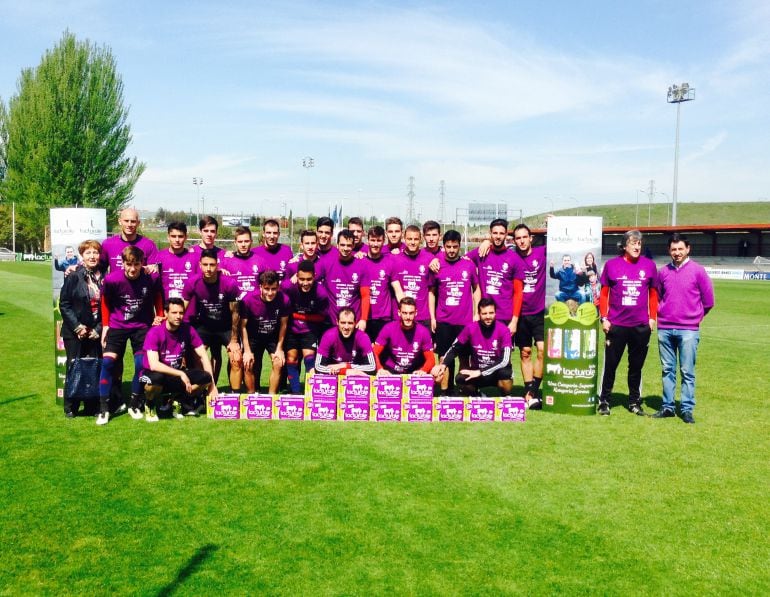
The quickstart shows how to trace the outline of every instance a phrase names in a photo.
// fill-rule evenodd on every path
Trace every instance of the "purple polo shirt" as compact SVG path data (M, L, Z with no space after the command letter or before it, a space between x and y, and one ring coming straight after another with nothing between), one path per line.
M160 290L160 284L156 273L151 275L141 271L137 280L129 280L122 270L112 272L106 276L101 294L109 307L109 318L108 327L116 329L134 330L151 327L155 316L155 299Z
M329 301L327 293L322 286L315 282L308 293L301 291L298 285L294 284L284 291L291 306L291 310L292 314L312 315L323 315L326 324ZM289 324L289 331L293 334L299 335L307 333L312 333L317 334L323 323L313 323L296 319L292 317Z
M478 276L475 264L469 258L461 257L453 262L447 261L446 254L442 253L438 258L440 262L440 270L435 276L436 302L436 321L454 325L465 325L473 320L473 288L479 284Z
M659 296L659 302L657 314L658 329L698 330L699 326L705 315L715 304L713 285L704 267L698 263L689 259L678 268L671 263L661 267L658 273L657 289Z
M319 267L320 276L323 280L324 287L329 297L329 317L333 325L336 325L339 312L343 307L349 307L353 309L357 321L361 316L361 287L367 285L365 260L354 258L347 262L341 262L339 257L332 259L323 259Z
M393 280L399 282L405 295L415 299L417 312L416 316L417 320L426 320L430 318L428 302L429 292L434 283L434 276L429 266L434 257L431 253L420 249L415 256L410 256L404 251L392 257L393 261ZM397 312L397 304L394 308Z
M505 249L499 252L492 249L484 258L479 257L478 247L468 253L467 257L476 264L478 272L482 298L492 298L496 304L496 318L500 321L511 321L513 314L513 279L523 279L523 273L512 251Z
M173 253L169 248L158 253L157 260L160 265L160 270L161 282L164 295L164 299L175 297L182 298L184 289L188 281L193 277L199 273L199 258L196 257L192 249L186 249L179 255Z
M389 256L381 255L377 260L373 260L368 256L362 260L365 265L367 272L367 277L370 287L370 319L384 319L391 320L393 313L393 297L391 285L393 256Z
M278 274L281 281L284 277L286 268L293 255L290 247L279 243L274 248L269 249L263 245L255 248L253 252L257 258L260 265L260 271L272 270Z
M208 284L200 274L190 280L184 290L183 297L188 303L187 316L200 328L213 331L223 331L232 329L232 317L230 309L230 303L238 299L240 292L235 281L220 272L215 282Z
M420 369L425 363L423 353L427 351L432 351L433 345L430 331L424 326L418 323L410 330L404 330L399 321L393 321L386 324L379 333L375 343L383 347L383 351L380 355L381 364L387 369L397 374L408 374Z
M372 355L372 363L374 361L371 341L365 333L355 329L350 338L343 338L336 327L326 331L323 335L319 343L317 351L317 357L324 357L333 363L350 363L356 365L366 365L369 361L369 355Z
M151 371L146 351L157 351L161 363L176 369L183 369L183 360L189 348L194 349L204 345L197 332L187 323L182 323L178 329L172 332L167 327L166 323L149 329L144 344L143 370Z
M470 360L471 368L485 372L491 369L506 367L509 363L510 358L503 363L503 359L506 348L511 349L512 345L510 330L504 324L496 320L493 326L485 327L480 321L468 324L459 334L455 343L459 345L464 345L470 348Z
M262 270L260 260L252 251L248 255L244 256L237 254L227 257L223 256L220 260L220 269L224 270L236 283L239 289L239 294L241 298L244 296L258 291L258 277Z
M611 324L628 327L648 325L650 317L649 308L649 292L657 285L657 269L655 263L647 257L640 256L635 264L630 262L621 255L608 260L605 264L601 276L601 286L609 288L609 307L608 318Z
M517 270L523 272L523 293L521 315L533 315L541 313L545 309L546 291L546 280L548 273L548 266L546 258L546 248L542 246L533 246L529 255L524 256L515 250L511 251L518 261Z
M259 293L254 293L246 296L240 303L240 317L247 320L246 327L250 342L260 337L265 338L277 337L280 327L280 319L291 315L291 306L285 294L279 291L274 299L269 302L263 301Z
M135 246L141 249L145 255L144 265L151 265L157 263L157 256L158 250L156 244L149 238L139 235L132 241L123 240L120 233L106 239L102 244L102 250L101 261L107 264L111 272L123 269L121 254L124 248L128 246Z

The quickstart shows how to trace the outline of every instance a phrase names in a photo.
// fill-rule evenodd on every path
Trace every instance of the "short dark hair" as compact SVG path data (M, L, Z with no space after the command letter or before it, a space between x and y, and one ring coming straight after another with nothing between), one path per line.
M280 280L278 273L272 270L266 270L259 274L258 279L260 286L264 286L269 285L278 284Z
M422 229L422 233L424 234L432 230L438 230L440 234L441 227L439 223L433 220L428 220L423 223Z
M378 225L370 227L367 233L367 237L385 237L385 231L383 227Z
M165 311L169 311L170 305L178 305L185 309L184 300L180 297L170 297L165 301L164 308Z
M388 225L393 224L398 224L403 230L403 223L401 219L395 216L390 216L392 217L388 217L385 221L385 227L387 228Z
M355 321L356 317L356 314L354 310L350 307L344 307L338 312L337 319L339 323L340 316L344 313L349 313L353 315ZM355 329L354 332L355 334Z
M478 311L480 312L482 308L490 306L493 306L496 310L496 303L493 298L485 297L481 299L480 300L478 304Z
M355 238L353 233L349 230L347 229L344 229L340 230L337 236L337 240L339 243L340 238L344 238L348 239L352 242L355 242Z
M311 273L315 276L315 266L313 261L307 260L301 260L298 266L298 273L301 272Z
M234 230L234 236L236 237L244 234L248 234L251 238L252 236L252 232L248 226L244 226L243 225L236 227Z
M356 224L362 227L364 226L363 221L360 217L355 216L348 219L348 226L351 224Z
M399 308L404 305L409 306L414 306L416 309L416 302L414 298L409 296L404 296L399 300L398 304Z
M124 263L130 260L138 261L139 263L143 263L145 258L145 253L139 246L129 245L124 248L121 253L121 259Z
M263 224L263 231L266 230L267 226L275 226L279 228L280 230L280 224L277 219L271 218L270 219L266 219Z
M417 232L419 236L420 234L421 236L421 231L419 227L415 225L408 225L404 231L404 236L408 232Z
M199 230L201 230L205 227L209 225L214 225L217 230L219 225L218 220L211 216L207 215L202 217L199 221L198 226Z
M317 234L315 230L304 229L300 234L300 242L305 238L311 236L317 238Z
M199 261L201 261L205 258L209 258L213 259L218 262L218 250L214 248L207 248L202 250L200 256Z
M530 237L532 234L530 229L526 224L522 223L519 223L521 224L516 225L513 231L514 235L518 230L525 229Z
M187 225L183 222L177 221L173 221L175 222L170 222L167 226L167 232L169 233L173 230L177 230L187 235Z
M672 244L682 242L686 245L684 246L688 248L690 247L690 242L687 236L683 234L676 232L678 233L674 233L669 237L667 246L670 248Z
M327 226L331 227L332 231L334 228L334 222L331 218L324 216L317 218L316 225L316 231L319 227L323 226Z
M454 230L447 230L443 236L442 241L444 244L448 242L461 242L462 236L458 231Z
M508 222L504 219L500 218L496 218L490 223L489 228L491 230L495 227L499 226L503 226L507 231L508 227Z

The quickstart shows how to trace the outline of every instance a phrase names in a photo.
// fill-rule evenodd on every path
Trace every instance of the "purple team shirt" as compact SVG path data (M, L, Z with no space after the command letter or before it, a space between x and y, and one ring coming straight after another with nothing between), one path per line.
M263 301L259 293L254 293L246 296L240 303L241 308L240 312L241 318L247 320L246 327L250 342L259 337L277 337L280 327L280 319L291 315L291 306L288 299L284 293L279 291L274 299L268 302Z
M468 253L467 257L476 264L478 272L482 298L492 298L496 304L496 318L500 321L510 321L513 316L513 279L523 279L523 273L515 256L507 248L499 252L492 249L484 258L479 257L478 247Z
M436 302L436 321L454 325L464 325L473 320L473 288L479 285L478 275L475 264L469 258L461 257L453 262L447 261L445 253L441 253L438 258L440 262L440 270L435 276Z
M545 309L546 291L546 277L548 273L546 258L546 250L544 246L533 246L529 255L523 256L513 249L513 253L519 262L517 270L523 272L523 293L521 315L533 315L541 313Z
M241 299L248 294L258 291L258 275L262 271L260 258L252 251L246 256L235 254L229 257L222 257L220 261L220 269L224 270L236 283L239 289Z
M285 274L286 268L293 255L290 247L280 243L272 249L269 249L263 245L255 248L253 252L257 258L260 265L259 272L270 270L275 271L279 276L279 280L283 279Z
M139 277L135 280L129 280L123 270L112 272L106 276L102 291L102 296L108 306L109 312L108 327L116 329L134 330L151 327L155 316L155 299L160 290L159 280L156 274L151 275L141 271Z
M296 284L291 285L288 289L284 291L291 305L292 314L315 315L322 315L326 321L328 310L329 300L326 291L316 281L309 292L302 292ZM291 318L289 326L289 330L292 334L299 335L307 333L311 333L318 334L319 329L326 322L320 323L314 323Z
M306 260L303 254L300 253L292 258L287 265L284 273L284 277L281 283L281 289L286 290L292 286L291 278L297 274L300 263ZM315 268L315 278L316 282L321 282L318 277L319 263L319 258L317 254L313 258L312 262Z
M216 282L207 283L201 274L190 280L185 288L183 295L184 300L189 301L187 313L198 328L214 331L222 331L232 329L232 317L230 309L230 303L238 299L240 292L235 281L219 272Z
M205 247L203 247L199 244L197 244L191 248L191 250L195 256L196 259L199 263L201 254ZM219 261L220 263L224 256L224 251L221 247L213 246L212 248L216 253L218 263Z
M486 327L480 321L469 324L462 330L455 341L455 345L464 345L470 348L470 360L471 368L480 370L484 373L488 373L506 366L510 363L510 350L512 346L511 334L507 326L496 320L492 326ZM508 359L505 359L506 348L508 349Z
M390 320L393 315L393 297L391 285L392 277L392 270L393 256L382 256L376 260L367 257L362 260L367 270L367 277L370 287L370 319L385 319Z
M123 269L121 254L124 248L128 246L135 246L141 249L145 255L144 265L151 265L157 263L157 256L158 250L156 244L149 238L139 235L132 241L123 240L120 233L106 239L102 244L102 261L107 263L110 271L117 271Z
M185 249L182 253L178 255L167 249L158 253L157 260L160 265L160 273L163 292L166 300L171 297L182 298L184 289L188 281L193 277L199 273L199 258L195 256L193 249Z
M386 240L383 246L381 251L383 255L392 255L392 250ZM395 249L399 249L399 254L403 253L406 249L406 244L402 241ZM394 257L397 255L393 255Z
M145 354L143 358L143 367L146 372L151 370L149 361L146 351L154 351L158 353L160 362L175 369L183 369L183 361L189 347L194 349L204 345L196 331L187 323L182 323L178 329L174 331L169 330L165 324L156 326L148 331L144 344Z
M365 333L355 329L350 338L343 338L337 328L331 328L324 333L319 343L317 351L317 363L323 357L334 364L343 363L350 363L354 365L365 365L374 360L371 341Z
M608 318L611 324L628 327L649 325L649 290L655 288L657 283L657 269L655 263L647 257L640 256L636 263L628 262L622 254L607 261L603 268L600 281L603 287L609 288L609 307Z
M322 260L319 268L320 276L323 280L324 287L329 297L329 317L333 325L336 325L339 312L342 308L347 307L352 308L358 321L361 317L361 287L368 285L367 273L364 259L354 259L344 263L338 258Z
M418 323L410 330L404 330L399 322L393 321L384 325L375 342L384 348L380 356L382 366L395 374L404 374L411 373L419 369L425 363L423 353L432 350L433 344L430 331L424 326Z
M416 317L417 321L428 320L430 316L428 303L429 291L434 283L434 275L431 271L429 266L434 257L431 253L421 250L414 256L410 256L404 251L392 257L393 261L392 269L393 273L393 280L399 282L405 295L415 299L417 312ZM393 306L397 312L397 304Z

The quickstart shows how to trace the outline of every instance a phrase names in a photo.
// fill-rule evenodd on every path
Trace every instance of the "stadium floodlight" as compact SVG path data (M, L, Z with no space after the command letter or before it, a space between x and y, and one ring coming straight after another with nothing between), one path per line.
M680 120L680 109L683 102L691 101L695 99L695 89L690 87L689 83L683 83L679 86L675 84L668 87L667 102L677 104L677 117L676 126L675 149L674 174L671 225L676 227L677 221L677 197L678 175L679 142Z
M307 155L301 162L306 171L306 187L305 191L306 197L306 223L305 228L309 230L309 176L310 168L313 168L315 164L313 158Z

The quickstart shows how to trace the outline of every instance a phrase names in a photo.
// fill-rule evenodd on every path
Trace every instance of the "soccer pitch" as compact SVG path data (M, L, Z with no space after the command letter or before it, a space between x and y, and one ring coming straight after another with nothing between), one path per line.
M616 405L610 417L576 417L532 411L525 424L404 424L165 420L153 425L123 415L100 429L90 417L67 420L54 402L50 265L0 263L0 503L0 594L329 594L668 594L770 594L770 535L767 389L770 324L770 286L762 282L716 282L717 306L704 322L699 355L696 424L637 417ZM660 406L660 365L654 340L644 370L644 399L649 412ZM618 371L617 402L625 400L625 364Z

